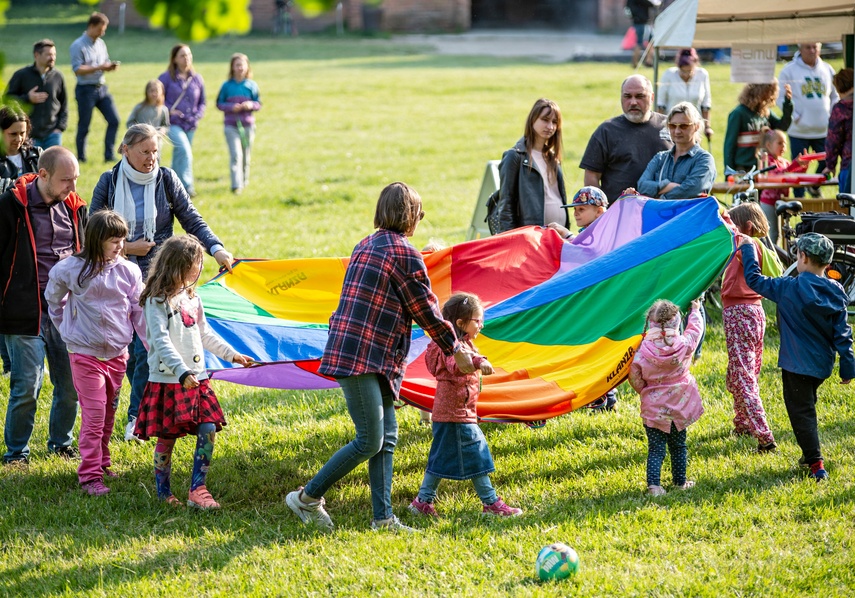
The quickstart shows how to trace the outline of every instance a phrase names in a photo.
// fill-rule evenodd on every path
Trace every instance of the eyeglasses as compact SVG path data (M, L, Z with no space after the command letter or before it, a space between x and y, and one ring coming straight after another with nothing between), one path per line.
M695 126L694 124L690 123L668 123L669 129L674 130L678 129L681 131L686 131Z
M423 220L425 216L425 211L421 210L423 211L420 211L418 217L419 221Z

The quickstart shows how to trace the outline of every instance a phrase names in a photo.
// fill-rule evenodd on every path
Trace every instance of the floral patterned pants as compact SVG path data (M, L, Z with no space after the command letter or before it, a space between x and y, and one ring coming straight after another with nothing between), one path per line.
M736 434L749 434L758 440L759 444L766 444L774 441L774 437L768 425L764 408L760 397L758 379L762 363L763 340L765 327L765 314L762 306L746 304L726 307L723 311L723 320L728 356L728 364L726 378L726 388L733 395L735 416L733 420Z

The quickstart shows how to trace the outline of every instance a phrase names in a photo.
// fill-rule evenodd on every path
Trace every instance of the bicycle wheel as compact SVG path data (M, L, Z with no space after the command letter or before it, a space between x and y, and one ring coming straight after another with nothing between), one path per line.
M846 311L850 317L855 315L855 252L855 247L854 249L845 252L839 249L834 255L833 260L829 267L827 274L828 277L840 283L843 287L849 299L849 306ZM797 264L793 263L790 267L787 268L783 275L793 277L798 276Z

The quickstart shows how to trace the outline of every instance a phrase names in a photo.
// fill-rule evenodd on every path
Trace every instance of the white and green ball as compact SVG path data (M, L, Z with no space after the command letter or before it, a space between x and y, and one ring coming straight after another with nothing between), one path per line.
M535 566L538 577L542 580L559 580L566 579L576 574L579 568L579 559L577 553L571 548L562 543L554 543L543 548L539 553L537 557Z

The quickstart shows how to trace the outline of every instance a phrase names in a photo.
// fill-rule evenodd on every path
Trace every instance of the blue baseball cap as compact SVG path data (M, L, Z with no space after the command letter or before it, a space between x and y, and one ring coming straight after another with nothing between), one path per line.
M609 204L606 196L602 190L593 186L585 186L578 191L574 196L570 204L560 206L563 208L568 208L585 205L590 205L607 208Z

